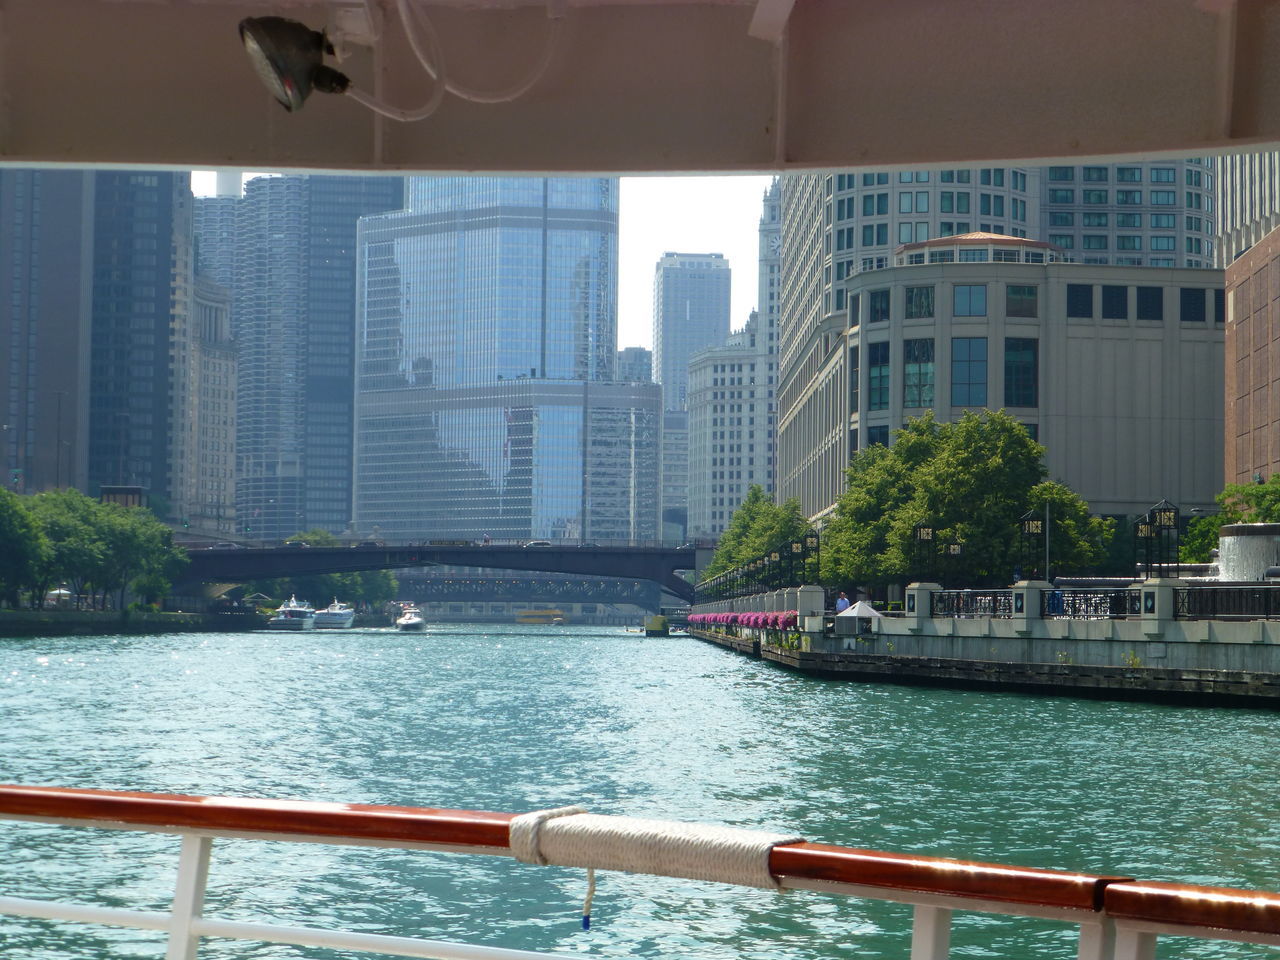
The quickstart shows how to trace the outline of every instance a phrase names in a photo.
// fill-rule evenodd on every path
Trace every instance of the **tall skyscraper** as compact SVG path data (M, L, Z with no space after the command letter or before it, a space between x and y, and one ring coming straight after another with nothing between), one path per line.
M696 538L717 538L752 485L759 485L771 494L774 490L778 291L780 276L780 184L775 180L764 196L759 232L758 310L753 313L744 328L730 335L725 345L695 354L689 368L689 534Z
M0 348L0 457L5 488L18 493L34 493L60 485L88 490L89 370L93 261L92 231L94 174L90 172L0 168Z
M201 201L197 225L199 257L216 279L224 279L229 261L233 294L232 325L239 357L237 380L237 517L241 534L272 541L315 526L339 533L350 524L353 372L355 313L356 224L360 216L402 208L403 180L394 177L284 176L250 180L243 198L229 203L222 197ZM234 231L227 230L228 207L234 207ZM228 241L234 248L229 258L224 247Z
M729 262L720 253L696 254L667 252L656 264L654 278L653 336L655 377L663 387L664 405L666 410L687 410L688 364L694 353L723 343L729 332L731 279Z
M174 363L171 354L176 329L184 329L189 321L193 274L190 175L186 173L113 170L94 173L92 233L94 276L92 291L92 348L90 375L89 487L118 484L142 486L156 505L172 499L175 417L185 399L174 394Z
M652 539L657 521L657 446L661 433L657 386L613 383L616 358L617 242L617 180L601 178L442 178L416 178L410 182L408 210L362 219L360 232L355 513L358 530L400 537Z

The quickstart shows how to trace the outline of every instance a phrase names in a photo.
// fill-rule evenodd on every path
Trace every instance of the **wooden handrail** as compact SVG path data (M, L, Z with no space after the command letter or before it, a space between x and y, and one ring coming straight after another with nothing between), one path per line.
M1138 882L1126 877L1066 872L851 848L817 843L796 843L773 848L769 868L775 876L1045 907L1106 913L1115 918L1273 934L1280 933L1280 894L1163 883ZM509 849L509 825L515 813L345 803L218 797L36 786L0 785L0 815L216 833L254 833L274 836L502 849Z
M1280 935L1280 894L1267 892L1155 882L1126 882L1107 886L1104 896L1104 907L1108 915L1119 920L1135 920L1174 926L1179 925L1221 929L1242 932Z
M462 846L507 848L511 814L464 810L245 798L232 798L68 788L0 785L0 814L218 832L244 832Z

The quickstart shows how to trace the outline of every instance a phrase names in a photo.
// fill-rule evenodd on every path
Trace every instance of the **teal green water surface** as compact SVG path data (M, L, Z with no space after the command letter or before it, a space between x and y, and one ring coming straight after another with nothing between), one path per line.
M1277 816L1280 716L1264 711L1190 708L858 684L807 678L684 637L646 639L616 628L447 626L419 635L372 631L0 640L0 782L518 811L581 803L594 812L708 822L798 833L813 841L1052 868L1120 873L1150 879L1280 890L1280 821ZM222 839L216 843L206 913L230 919L323 926L608 957L801 960L904 957L908 954L909 907L802 892L782 894L670 879L601 873L589 933L577 925L585 881L581 871L525 866L500 858ZM0 895L60 899L137 909L167 909L176 870L177 840L162 836L0 822ZM0 916L0 956L7 960L93 960L164 955L158 934ZM966 912L956 916L953 957L1073 958L1071 927ZM332 958L356 955L289 946L206 941L201 958ZM1280 957L1255 946L1162 939L1160 958Z

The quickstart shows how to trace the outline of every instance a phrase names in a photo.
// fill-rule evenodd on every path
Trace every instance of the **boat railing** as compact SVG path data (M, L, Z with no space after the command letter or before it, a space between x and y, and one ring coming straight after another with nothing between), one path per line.
M173 905L168 913L0 896L0 914L163 931L168 934L166 960L196 960L203 937L362 951L375 954L455 960L537 960L554 954L380 934L224 920L203 915L213 838L242 838L512 856L512 813L335 803L211 797L44 787L0 786L0 819L179 835L181 842ZM766 849L768 878L779 886L913 905L911 960L941 960L948 956L953 912L966 911L1052 919L1079 927L1078 960L1153 960L1159 935L1278 945L1280 941L1280 894L1138 881L1128 877L1066 872L875 851L786 840ZM566 865L615 869L628 841L621 832ZM677 842L695 847L702 826L672 823ZM593 837L612 822L638 823L627 818L593 817ZM676 868L664 875L708 878ZM680 850L672 861L684 863Z

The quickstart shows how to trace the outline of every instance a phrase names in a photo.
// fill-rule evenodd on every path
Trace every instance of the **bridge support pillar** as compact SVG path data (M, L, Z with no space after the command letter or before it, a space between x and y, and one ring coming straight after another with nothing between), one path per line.
M1143 633L1148 636L1159 637L1165 632L1166 627L1175 620L1175 589L1186 585L1183 580L1170 578L1153 578L1142 582L1140 586Z
M933 582L913 582L908 585L904 593L905 617L909 632L918 633L923 630L925 621L931 619L931 593L942 589L940 584Z
M1012 586L1012 600L1013 606L1012 621L1014 629L1020 636L1027 636L1034 629L1030 623L1041 619L1042 602L1041 598L1044 591L1053 589L1052 584L1044 581L1019 581Z

